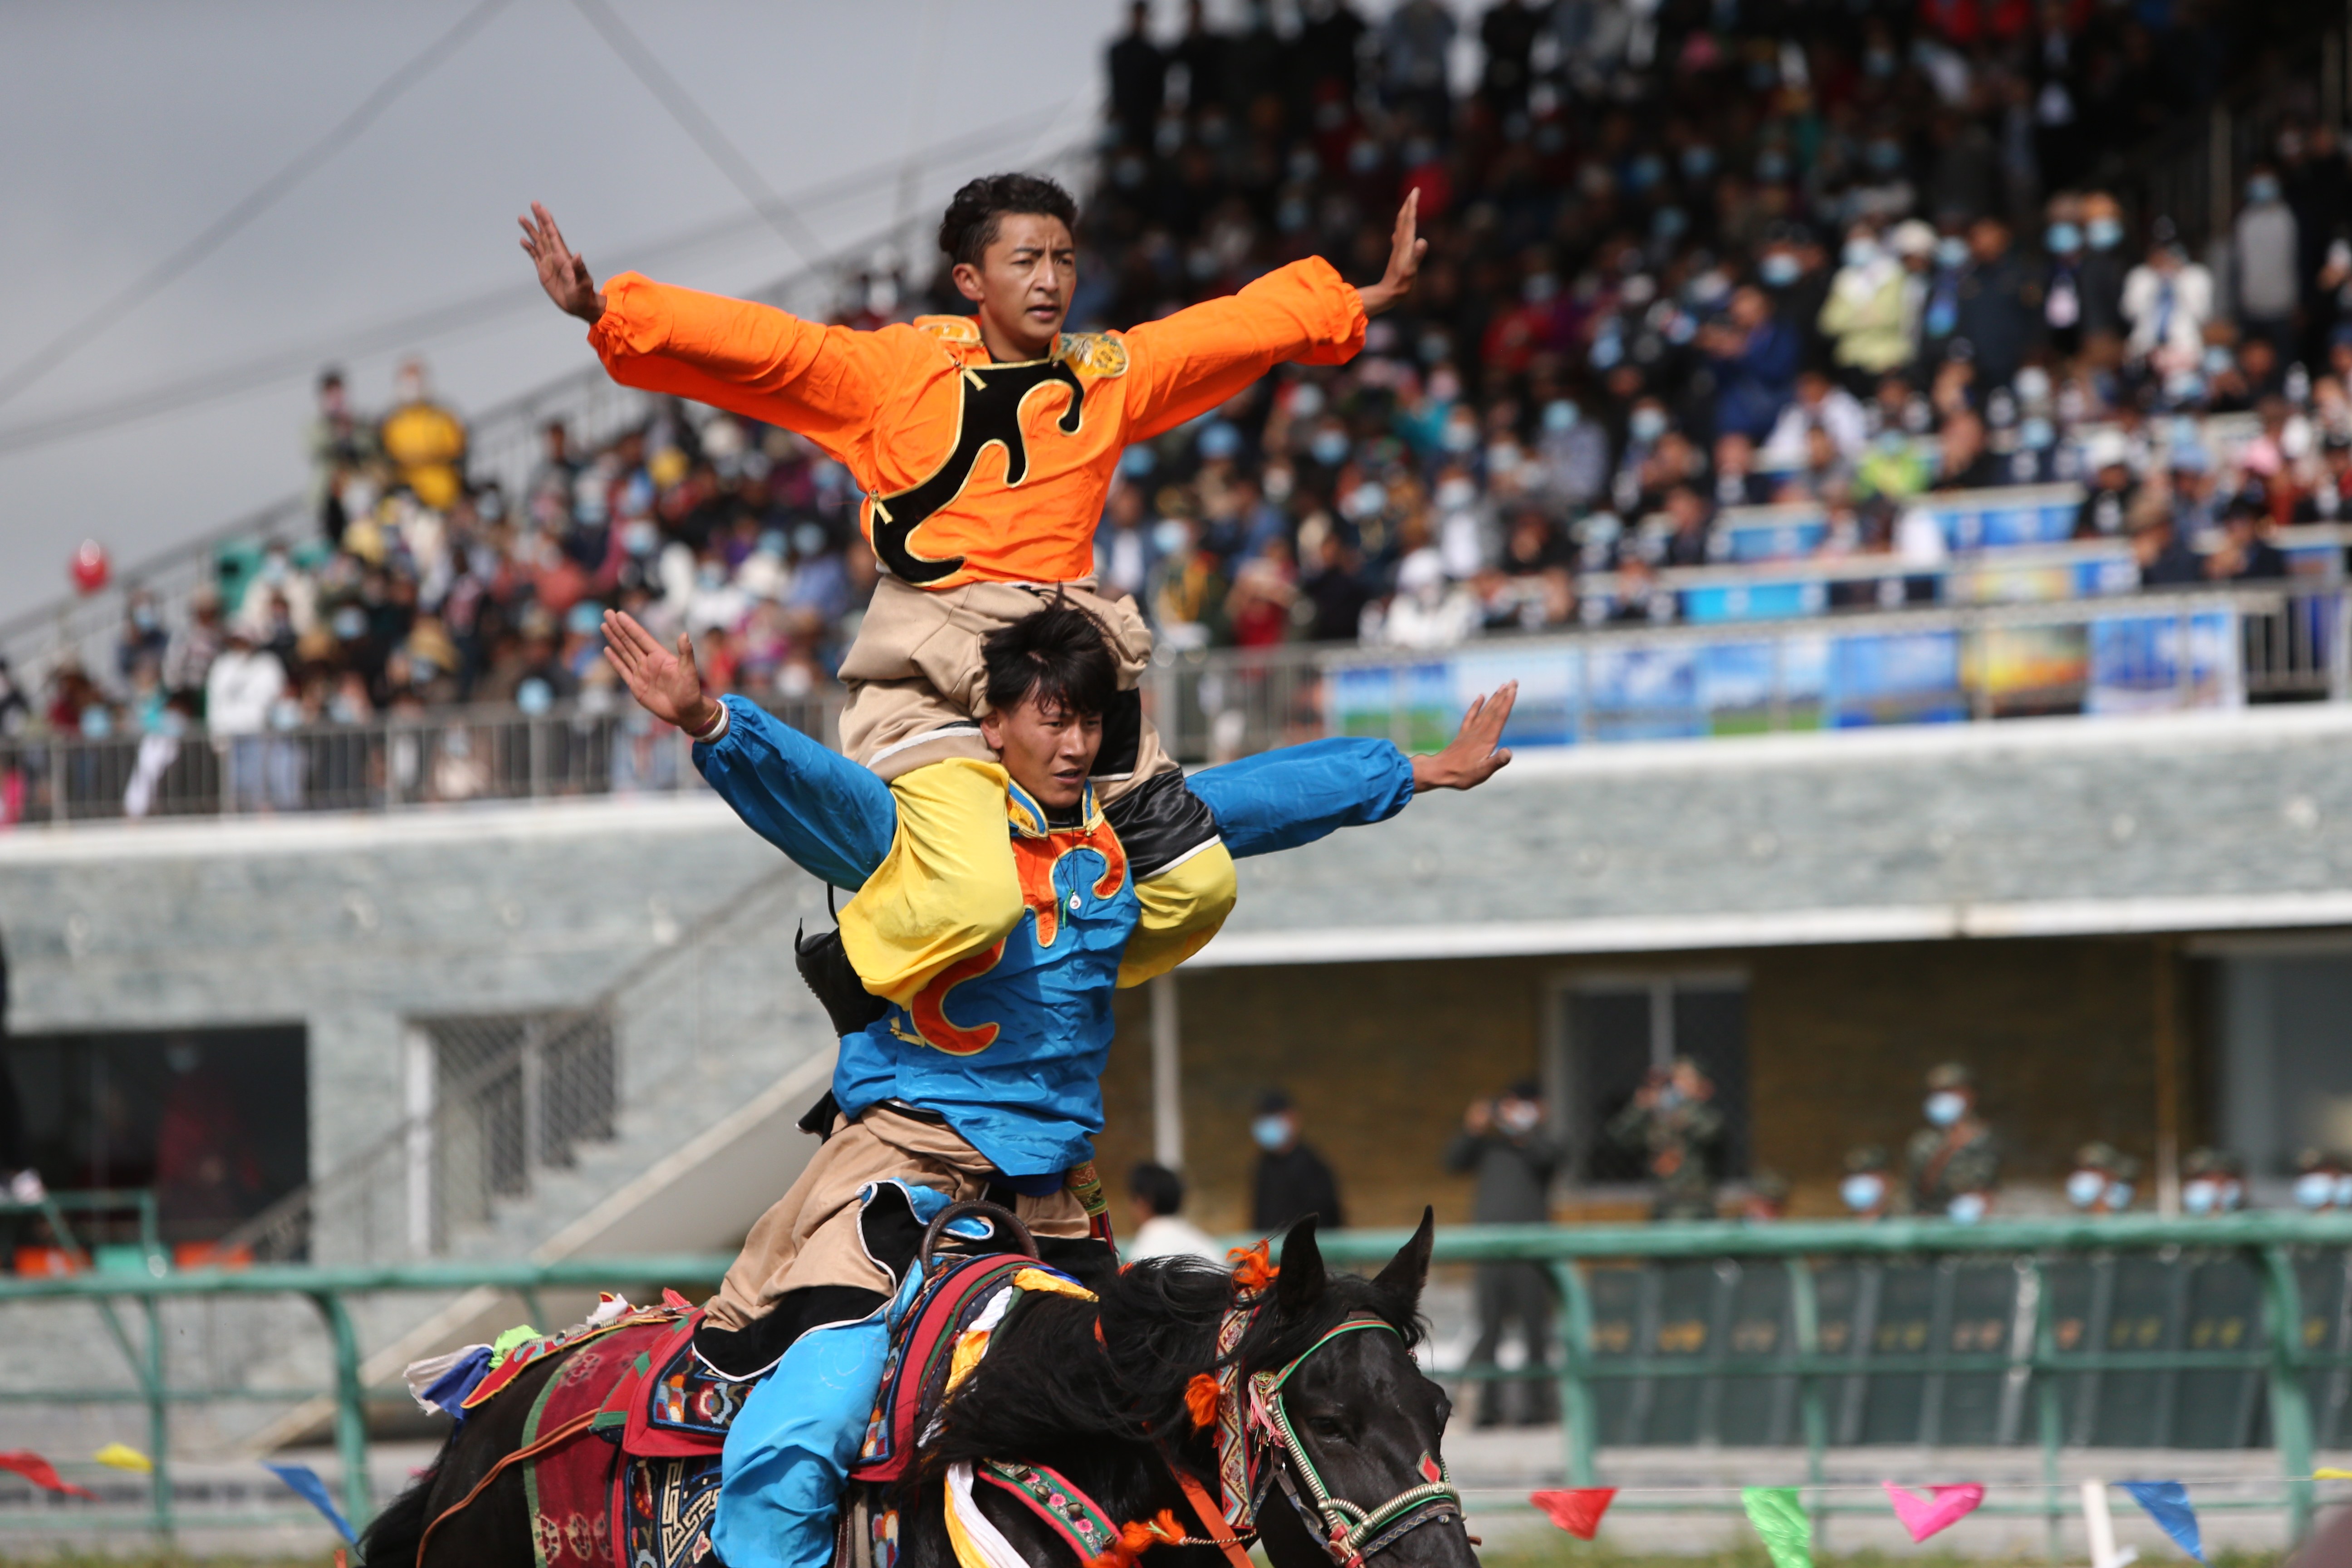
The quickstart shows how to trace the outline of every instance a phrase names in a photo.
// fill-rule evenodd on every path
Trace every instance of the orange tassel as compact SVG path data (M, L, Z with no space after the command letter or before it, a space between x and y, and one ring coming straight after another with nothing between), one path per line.
M1279 1268L1271 1262L1269 1244L1262 1240L1250 1247L1232 1249L1228 1255L1234 1265L1234 1278L1236 1290L1246 1293L1264 1289L1278 1277Z
M1221 1394L1219 1381L1209 1373L1201 1373L1193 1376L1187 1384L1184 1396L1185 1405L1195 1429L1206 1428L1216 1422Z
M1161 1540L1151 1525L1141 1521L1130 1521L1121 1527L1118 1540L1108 1549L1089 1562L1087 1568L1135 1568L1142 1554Z

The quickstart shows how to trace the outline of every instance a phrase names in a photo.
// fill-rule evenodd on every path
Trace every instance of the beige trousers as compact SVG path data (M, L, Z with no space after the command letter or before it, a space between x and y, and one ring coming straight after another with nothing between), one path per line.
M1121 689L1133 689L1150 658L1151 635L1132 598L1103 598L1089 579L1055 586L980 583L943 591L922 590L887 575L878 582L869 608L839 672L848 694L841 722L842 750L888 781L927 763L954 757L995 762L974 721L985 710L986 676L980 647L985 636L1052 603L1057 592L1098 620L1118 661ZM1138 783L1179 765L1161 745L1155 727L1146 719L1132 770L1094 778L1097 799L1107 805Z
M716 1296L707 1303L709 1319L723 1329L738 1330L770 1312L785 1291L817 1286L849 1286L887 1293L895 1282L866 1252L859 1228L861 1190L875 1181L895 1178L937 1189L958 1200L983 1197L992 1168L989 1162L949 1127L876 1105L855 1122L837 1117L832 1132L789 1190L757 1220ZM1066 1187L1045 1197L1016 1199L1016 1215L1039 1237L1082 1238L1089 1235L1089 1215L1076 1194Z

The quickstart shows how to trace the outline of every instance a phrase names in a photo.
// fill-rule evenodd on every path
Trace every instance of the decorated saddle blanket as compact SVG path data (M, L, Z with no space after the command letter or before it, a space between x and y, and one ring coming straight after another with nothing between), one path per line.
M701 1313L655 1313L561 1348L563 1364L541 1389L522 1431L522 1447L553 1441L523 1467L532 1522L536 1568L681 1568L711 1560L709 1537L719 1479L719 1454L727 1426L751 1385L718 1379L691 1356L692 1335Z
M877 1400L850 1479L869 1484L895 1481L904 1474L945 1399L980 1363L992 1337L1025 1297L1039 1292L1093 1300L1093 1293L1058 1271L1017 1254L982 1254L949 1264L932 1274L894 1337L884 1367Z

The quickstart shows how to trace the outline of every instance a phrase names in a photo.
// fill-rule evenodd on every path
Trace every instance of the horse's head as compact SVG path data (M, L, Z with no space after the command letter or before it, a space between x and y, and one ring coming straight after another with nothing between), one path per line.
M1276 1568L1334 1568L1352 1552L1372 1562L1369 1568L1475 1568L1477 1562L1439 1457L1451 1404L1438 1385L1421 1373L1411 1346L1432 1250L1433 1217L1427 1210L1413 1236L1372 1281L1327 1273L1310 1217L1293 1228L1284 1241L1272 1307L1293 1361L1256 1370L1280 1382L1262 1394L1283 1438L1265 1460L1278 1467L1276 1484L1257 1512L1262 1540ZM1357 1531L1352 1546L1334 1549L1333 1537Z

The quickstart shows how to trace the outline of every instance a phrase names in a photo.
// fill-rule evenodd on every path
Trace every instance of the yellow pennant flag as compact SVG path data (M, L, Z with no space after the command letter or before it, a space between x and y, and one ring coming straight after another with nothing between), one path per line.
M2321 1480L2352 1480L2352 1469L2322 1467L2315 1471L2314 1479Z
M152 1459L144 1454L120 1442L110 1442L97 1451L92 1457L95 1461L113 1468L138 1473L152 1473L154 1468Z

